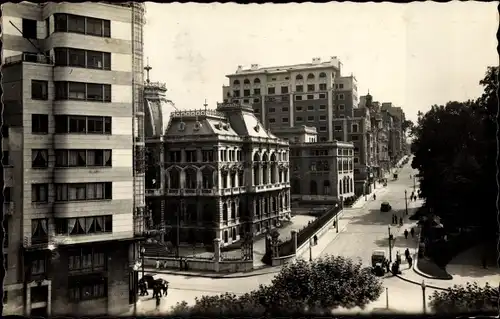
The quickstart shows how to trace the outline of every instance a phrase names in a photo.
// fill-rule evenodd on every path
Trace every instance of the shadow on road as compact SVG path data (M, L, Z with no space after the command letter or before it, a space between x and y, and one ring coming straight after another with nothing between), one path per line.
M400 214L404 214L404 210L393 210L389 212L381 212L380 209L370 209L367 214L360 216L356 216L352 218L351 224L366 225L390 225L392 221L392 215L395 214L399 217L403 215Z
M399 250L403 250L407 248L410 248L410 250L414 249L415 245L415 241L418 240L414 237L413 239L410 234L407 239L405 237L403 233L404 229L398 230L400 229L397 230L396 227L391 227L391 232L393 235L395 240L393 243L393 249ZM375 244L379 247L387 248L389 243L388 239L388 235L384 237L386 238L379 239L375 241ZM396 231L401 231L400 232L399 234L395 235Z

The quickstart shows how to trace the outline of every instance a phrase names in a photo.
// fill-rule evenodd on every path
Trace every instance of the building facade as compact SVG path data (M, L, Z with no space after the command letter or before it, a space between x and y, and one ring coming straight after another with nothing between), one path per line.
M279 136L286 136L291 140L290 145L291 189L292 200L296 200L302 203L310 202L335 203L340 201L344 198L350 197L354 195L354 147L352 143L339 141L323 142L309 141L309 139L314 133L314 128L310 127L303 126L290 129L284 129L275 133Z
M141 155L144 151L142 108L142 34L144 11L143 4L119 5L100 3L49 3L39 4L23 2L2 5L3 78L2 86L10 88L3 93L4 104L3 115L4 180L6 197L4 226L5 232L4 260L7 272L4 284L4 313L31 316L44 316L60 314L123 314L135 299L134 289L136 277L131 267L137 257L136 241L144 234L144 164Z
M222 245L227 245L237 241L246 233L255 235L280 224L280 220L290 213L289 147L287 142L280 139L269 132L255 116L251 107L243 104L224 103L218 105L217 110L204 109L200 110L173 112L163 139L165 152L164 157L165 208L164 216L157 219L155 224L163 218L165 225L165 240L179 245L196 244L211 245L216 238L221 240Z
M319 58L315 58L309 63L284 66L264 67L254 64L248 69L239 66L236 72L227 76L230 82L228 86L223 86L223 98L225 102L240 103L250 103L256 115L266 128L273 130L304 125L316 127L318 132L318 141L333 141L333 122L336 99L337 97L344 106L353 104L357 94L349 94L354 87L349 79L341 79L339 83L336 82L341 73L341 63L337 57L332 57L327 61L323 61ZM337 87L339 91L337 96Z

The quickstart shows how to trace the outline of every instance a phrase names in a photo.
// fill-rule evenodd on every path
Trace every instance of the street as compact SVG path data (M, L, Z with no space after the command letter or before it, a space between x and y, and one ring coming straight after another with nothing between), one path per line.
M361 260L365 266L371 266L371 255L374 250L386 250L388 255L388 226L391 222L392 213L405 217L405 200L404 189L408 190L408 198L413 190L413 180L409 176L415 174L409 163L399 171L399 179L395 181L389 180L388 186L376 185L382 189L377 192L377 199L368 198L368 203L362 208L345 209L343 216L339 221L339 233L332 229L322 237L321 241L329 242L321 252L315 251L314 258L330 254L339 255ZM193 304L196 298L205 295L216 295L227 292L237 294L243 294L257 288L261 284L269 284L276 273L270 273L257 276L242 278L205 278L160 274L156 276L170 281L169 296L163 299L158 313L166 313L179 302L185 301L189 304ZM406 282L396 277L389 277L384 279L384 288L388 288L389 310L408 313L417 313L423 311L423 299L422 290L420 286ZM364 313L385 308L387 300L385 290L379 299L363 309L338 309L337 312L358 313ZM140 297L141 301L138 305L138 314L155 314L155 301L150 297ZM395 249L403 253L406 246L404 236L402 236L403 229L395 225L391 227L391 232L396 239ZM387 200L392 206L392 212L380 213L380 203ZM409 202L409 217L416 204ZM426 288L426 296L432 293L434 289ZM308 258L308 251L301 258ZM407 267L407 263L403 261L402 267ZM416 240L409 236L408 240Z

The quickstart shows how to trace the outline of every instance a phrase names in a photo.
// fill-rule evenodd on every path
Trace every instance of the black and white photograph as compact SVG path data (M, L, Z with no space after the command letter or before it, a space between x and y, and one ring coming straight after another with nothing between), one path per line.
M365 2L287 3L35 2L22 1L1 3L1 122L3 202L2 232L3 264L2 316L185 316L248 317L306 315L499 315L500 298L498 187L498 2Z

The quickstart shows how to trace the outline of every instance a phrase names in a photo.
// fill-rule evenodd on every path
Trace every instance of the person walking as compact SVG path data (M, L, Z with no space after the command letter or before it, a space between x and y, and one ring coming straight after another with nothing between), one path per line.
M412 267L413 260L411 256L409 256L407 260L408 262L408 269L411 269Z
M409 239L408 238L409 233L407 229L405 229L404 233L405 239Z
M403 224L403 220L402 217L400 217L399 222L400 222L400 226L404 225Z
M160 260L156 260L156 269L159 269L160 267Z
M156 297L156 310L160 311L159 310L161 301L161 298L158 294Z
M410 252L408 248L406 248L405 253L405 257L407 261L410 257Z
M412 227L410 231L410 233L412 237L413 238L415 234L414 228Z

